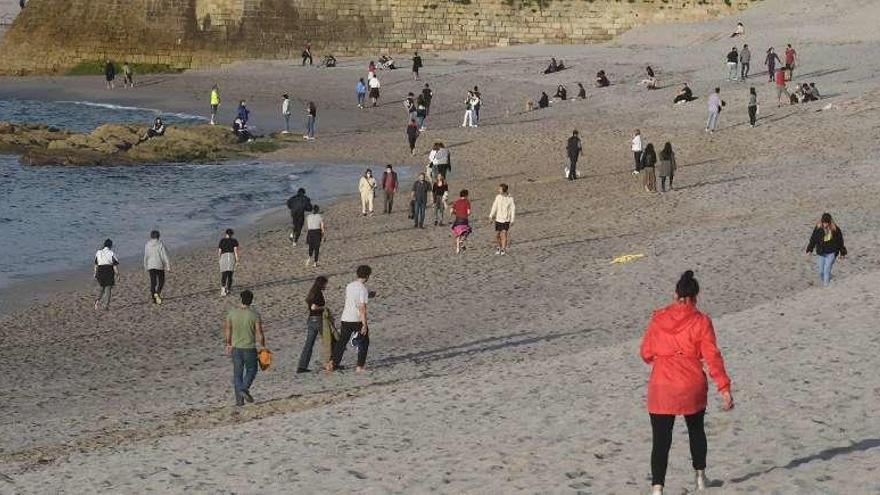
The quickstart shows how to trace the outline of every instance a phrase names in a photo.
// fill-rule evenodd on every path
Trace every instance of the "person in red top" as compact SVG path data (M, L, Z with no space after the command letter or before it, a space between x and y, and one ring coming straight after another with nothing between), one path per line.
M793 71L797 62L797 52L793 49L791 44L787 44L787 47L784 54L785 58L785 67L789 74L788 80L793 80Z
M775 83L777 91L777 106L781 106L784 100L786 104L790 104L790 95L786 87L786 81L785 76L784 69L780 68L776 71L775 79ZM785 100L782 99L783 95L785 95Z
M456 255L466 250L465 242L471 230L469 223L469 216L471 212L471 205L468 199L469 193L467 189L460 190L460 197L453 204L450 208L450 212L453 214L455 219L452 225L452 232L455 239Z
M725 370L723 359L718 347L711 319L696 308L699 285L690 269L682 275L676 286L674 303L654 313L643 339L640 352L642 359L653 367L646 393L653 434L653 445L651 459L653 495L662 494L666 473L675 417L679 415L685 416L689 437L693 467L696 471L696 485L698 490L704 489L706 484L705 474L707 447L704 425L704 418L707 402L708 383L703 368L703 360L724 401L724 410L731 410L734 406L730 380Z
M398 188L398 177L391 164L388 164L384 173L383 174L381 184L383 190L385 194L384 209L384 214L391 214L395 195Z

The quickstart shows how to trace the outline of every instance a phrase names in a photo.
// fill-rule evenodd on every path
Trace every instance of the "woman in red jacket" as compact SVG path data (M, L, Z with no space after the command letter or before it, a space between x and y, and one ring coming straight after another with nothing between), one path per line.
M710 318L696 308L699 285L690 269L682 275L676 286L674 303L655 312L647 329L641 345L641 356L652 368L647 395L653 434L653 445L651 458L653 495L662 494L672 438L673 425L677 415L685 416L689 436L693 467L696 471L696 486L699 491L707 484L705 475L707 444L704 427L704 418L707 402L708 382L702 366L704 360L724 402L724 410L731 410L734 404L729 381Z

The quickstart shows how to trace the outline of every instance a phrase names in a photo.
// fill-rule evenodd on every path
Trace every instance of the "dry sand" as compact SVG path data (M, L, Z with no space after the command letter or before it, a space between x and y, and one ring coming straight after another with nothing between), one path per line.
M0 430L0 493L166 492L245 493L648 493L650 430L643 400L648 368L637 358L638 341L652 309L666 303L681 271L693 267L704 288L700 304L713 318L739 405L723 414L713 397L708 415L709 473L721 493L877 493L880 416L875 413L880 384L872 368L880 349L875 323L877 304L880 186L875 179L880 108L878 34L870 20L880 16L875 2L764 2L741 16L755 59L749 84L722 81L732 19L688 26L660 26L636 30L607 45L584 47L531 46L445 54L427 59L426 77L438 94L419 151L437 139L453 146L452 189L470 188L477 221L471 252L456 258L446 228L414 231L404 213L363 219L353 199L331 205L326 216L329 231L319 272L302 267L303 249L290 250L282 215L242 239L246 254L236 282L254 289L278 366L258 376L253 391L259 404L232 410L228 360L221 355L220 322L229 301L217 297L214 250L177 254L162 309L146 305L146 281L138 266L125 266L113 311L103 315L90 309L93 288L86 285L0 317L0 373L4 378ZM254 62L175 76L146 76L149 85L134 91L100 92L98 78L2 80L0 93L133 103L182 111L199 111L210 83L220 81L228 104L242 93L252 102L260 128L271 128L276 94L288 89L298 100L316 99L321 113L316 143L293 143L275 158L417 165L404 146L402 96L419 88L404 70L382 75L385 104L365 112L353 110L353 81L367 64L358 58L331 72L296 68L277 62ZM315 274L330 275L329 303L337 308L355 266L366 261L374 267L370 374L293 374L305 329L302 297ZM763 49L792 41L801 55L801 71L828 97L812 105L777 108L759 63ZM630 174L629 131L639 126L650 143L674 142L680 166L674 193L645 194ZM832 288L816 288L813 264L801 253L812 225L825 209L836 214L852 256L837 266ZM510 257L493 257L488 207L499 181L511 183L518 209ZM603 91L588 89L588 101L559 102L548 110L524 113L524 100L563 81L570 91L603 67L616 85ZM691 488L686 436L681 425L676 430L667 493ZM574 127L585 137L584 181L563 181L564 142ZM485 97L481 128L460 129L462 92L476 83ZM717 134L704 135L705 95L718 84L727 103ZM757 86L762 107L759 128L745 125L747 86ZM649 92L636 85L646 63L654 66L665 89ZM670 105L681 80L688 80L701 99L687 106ZM551 54L574 67L555 75L538 75ZM646 257L629 265L611 265L614 255L644 253Z

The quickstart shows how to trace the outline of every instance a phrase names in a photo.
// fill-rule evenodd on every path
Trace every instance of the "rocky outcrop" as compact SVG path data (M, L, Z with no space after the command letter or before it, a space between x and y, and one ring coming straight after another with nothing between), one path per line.
M30 165L56 165L67 166L90 165L126 165L215 161L253 153L257 149L250 143L239 143L234 134L226 127L205 125L191 126L169 126L163 136L140 142L147 129L143 126L116 124L103 125L90 133L76 133L44 125L24 124L13 124L0 122L0 150L20 154L23 162ZM258 150L267 150L266 141L262 141Z

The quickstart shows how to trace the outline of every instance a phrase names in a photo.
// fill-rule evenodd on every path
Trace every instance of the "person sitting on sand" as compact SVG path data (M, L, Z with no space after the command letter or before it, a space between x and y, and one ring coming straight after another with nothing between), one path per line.
M794 105L799 103L803 101L803 96L801 86L800 84L797 84L793 92L789 96L790 104Z
M818 99L813 92L813 87L809 84L805 83L800 87L802 92L803 96L802 102L808 102L817 101Z
M578 93L577 98L580 99L586 99L587 95L586 96L586 91L582 83L578 82L577 85L579 89L578 88Z
M689 102L694 100L698 98L693 96L693 92L687 83L683 83L683 85L679 92L674 99L674 103L676 104L684 102Z
M657 80L654 72L651 66L646 66L646 78L641 81L640 84L644 84L649 90L658 89L657 84Z
M324 56L321 62L318 67L323 67L327 68L336 67L337 61L332 54L329 54Z
M139 144L155 137L163 136L165 131L166 127L164 123L160 117L157 117L154 122L153 126L147 130L146 134L142 136L138 143Z
M811 82L809 85L811 89L811 93L816 100L820 99L821 95L815 84L816 83Z
M566 67L563 61L561 60L560 60L557 65L557 72L566 69Z
M253 141L253 136L248 129L246 123L239 118L236 118L232 126L232 131L236 134L239 143L248 142Z
M565 87L565 86L560 84L557 89L557 91L555 95L554 94L554 98L558 98L561 100L566 100L567 98L567 91Z
M392 70L396 69L395 62L393 58L383 55L379 59L379 68L383 70Z
M595 87L602 88L610 86L610 82L605 73L604 70L600 70L596 76Z
M240 100L240 103L237 109L237 118L241 120L243 124L247 124L249 120L249 115L250 113L246 105L245 100Z
M703 366L704 361L724 403L723 410L734 409L734 401L731 391L731 381L726 372L722 356L717 346L715 332L710 317L696 309L699 285L692 271L688 270L680 278L675 287L674 303L654 312L639 349L641 357L652 369L647 388L647 403L653 435L651 462L652 480L652 495L662 495L665 482L669 452L672 443L674 422L677 415L684 415L687 427L697 490L705 490L707 483L705 473L707 448L704 421L707 405L707 382Z
M541 96L538 101L538 107L543 109L549 107L549 96L545 93L547 92L542 92Z
M546 69L545 68L544 74L548 74L557 72L558 70L558 64L555 58L551 58L551 59L550 63Z
M738 22L734 31L730 36L731 38L741 36L745 35L744 34L744 26L742 22Z

